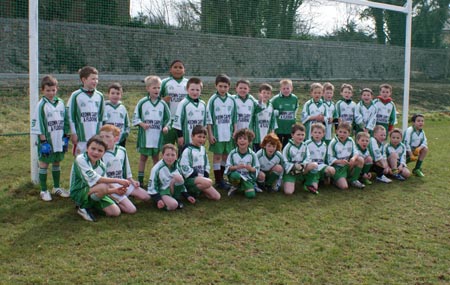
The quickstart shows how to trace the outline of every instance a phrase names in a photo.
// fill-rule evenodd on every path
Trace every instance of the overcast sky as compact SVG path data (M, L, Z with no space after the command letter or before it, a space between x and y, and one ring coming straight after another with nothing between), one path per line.
M303 15L311 15L312 21L312 28L311 33L322 35L333 31L337 27L341 27L345 24L349 14L356 9L361 9L366 7L355 5L351 5L333 1L320 0L320 3L316 0L311 1L305 0L305 3L300 6L300 13ZM144 15L146 10L153 6L156 2L163 3L164 1L169 2L174 0L131 0L131 15L134 16L140 11L144 10ZM360 24L366 26L371 24L367 22ZM356 17L355 20L359 20Z

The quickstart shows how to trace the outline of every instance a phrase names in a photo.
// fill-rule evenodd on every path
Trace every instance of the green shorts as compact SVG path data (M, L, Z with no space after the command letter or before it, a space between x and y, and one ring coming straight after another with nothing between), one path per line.
M172 128L165 134L163 134L163 145L168 143L175 144L176 146L178 136L177 134L177 130L173 128Z
M345 166L332 166L334 167L336 171L334 177L333 175L333 180L336 181L340 179L341 178L346 178L348 177L350 173L349 172L349 166L347 165L343 165Z
M231 184L237 186L239 191L245 191L249 189L254 189L254 181L249 179L250 180L245 180L241 178L241 174L236 171L232 171L228 176L229 180Z
M189 178L185 179L185 185L189 194L195 197L197 197L203 192L196 186L195 181L196 176L195 178Z
M71 197L79 207L84 208L103 210L105 208L114 204L116 204L109 196L105 196L103 197L98 201L92 199L88 194L88 193L90 189L89 188L85 188L83 189L75 192L71 191Z
M143 155L146 156L152 156L150 157L157 155L159 155L160 150L156 148L138 148L138 152Z
M56 152L46 156L42 156L39 152L39 161L49 164L50 163L59 162L63 160L64 158L64 152Z
M231 152L231 151L234 147L234 141L230 140L232 141L224 142L216 142L215 144L211 144L209 148L209 151L213 152L213 154L227 154Z
M287 182L296 183L297 181L300 182L305 180L305 175L303 174L294 175L287 173L283 175L283 182Z

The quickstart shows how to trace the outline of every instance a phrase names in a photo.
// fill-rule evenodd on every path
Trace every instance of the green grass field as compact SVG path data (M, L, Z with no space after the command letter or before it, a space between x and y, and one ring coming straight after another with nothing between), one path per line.
M137 202L138 212L134 215L122 215L117 218L100 217L96 223L86 222L77 215L72 200L56 197L50 203L39 200L39 188L29 182L29 137L0 137L0 182L0 217L2 226L0 230L0 284L61 284L84 283L107 284L376 284L450 284L450 204L448 127L450 120L446 114L426 114L426 130L430 152L423 166L426 178L412 177L404 182L394 182L388 185L375 183L364 190L353 189L342 191L332 187L322 187L317 197L298 188L293 196L288 197L280 193L260 193L253 201L240 196L224 197L218 203L201 199L197 204L175 212L160 211L149 204ZM137 169L137 155L134 147L135 133L129 138L128 149L133 171ZM62 184L67 187L72 158L68 155L62 164ZM21 108L11 104L0 112L0 123L6 114ZM132 113L133 102L142 95L135 93L127 105ZM413 105L413 109L428 109L420 105ZM19 130L24 126L16 126L10 130Z

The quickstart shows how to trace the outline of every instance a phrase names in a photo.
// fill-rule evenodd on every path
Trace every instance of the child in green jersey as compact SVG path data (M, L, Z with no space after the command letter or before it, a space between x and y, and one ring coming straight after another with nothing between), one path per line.
M277 123L278 127L275 131L279 138L282 143L283 147L286 145L291 137L291 129L292 125L296 123L296 119L298 107L298 99L296 95L292 94L293 89L293 85L292 80L288 79L284 79L280 81L280 93L271 99L270 102L272 103L274 110L277 110L278 114L277 119Z
M419 177L424 177L421 166L428 152L427 138L423 129L424 123L424 116L421 114L414 114L411 119L413 125L407 128L403 137L406 148L407 154L407 162L416 161L416 164L413 170L413 174Z
M130 121L127 110L121 101L123 94L123 89L120 83L112 83L108 88L108 99L105 103L105 108L106 118L105 124L110 124L115 126L120 129L120 134L119 141L116 143L121 146L125 147L127 138L130 132Z
M35 113L32 118L31 133L38 136L39 166L39 178L41 189L40 196L43 201L52 201L51 193L47 189L47 170L50 163L52 163L53 188L52 193L63 197L69 197L69 192L60 187L60 163L64 158L64 154L68 148L70 130L69 127L68 115L65 108L64 102L56 96L58 88L58 81L53 76L45 76L41 82L41 90L43 94L43 98L39 102Z

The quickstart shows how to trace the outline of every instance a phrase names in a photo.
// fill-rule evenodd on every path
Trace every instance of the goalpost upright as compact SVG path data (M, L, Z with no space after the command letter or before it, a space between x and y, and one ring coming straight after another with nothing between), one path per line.
M38 30L38 0L29 0L29 48L29 103L30 117L34 114L39 100L39 46L38 39L39 41ZM39 184L38 163L38 154L36 150L37 136L30 135L30 152L31 174L31 181L35 184Z

